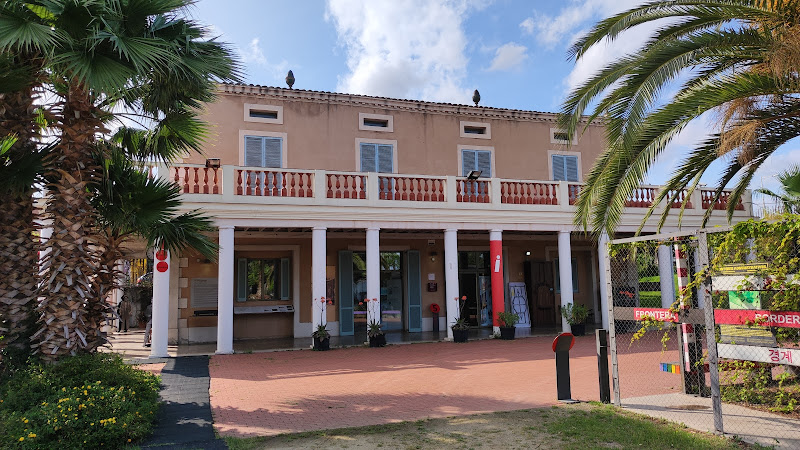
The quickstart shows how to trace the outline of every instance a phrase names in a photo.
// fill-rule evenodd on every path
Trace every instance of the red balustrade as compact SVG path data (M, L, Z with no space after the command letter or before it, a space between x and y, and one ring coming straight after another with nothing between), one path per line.
M656 195L655 188L647 187L640 187L633 190L629 196L625 204L626 207L633 207L635 208L648 207L652 206Z
M682 205L684 200L687 196L687 190L680 190L671 207L674 208L680 208ZM672 198L675 194L677 190L669 190L668 193L667 199ZM686 209L692 209L693 207L692 203L689 199L686 204Z
M456 202L473 203L490 203L491 201L490 181L486 180L480 180L458 179L456 182Z
M345 174L327 173L327 198L362 199L367 199L366 188L367 175Z
M731 196L731 191L723 191L718 199L715 200L715 191L711 190L701 190L701 204L703 209L708 209L713 204L713 210L726 210ZM744 210L745 208L740 197L734 210Z
M237 169L236 190L236 195L257 196L288 197L313 197L313 174L308 172L300 172L269 169Z
M181 189L182 193L205 194L219 194L221 190L220 168L211 168L199 166L172 166L170 169L170 177Z
M501 203L514 204L558 205L558 200L557 196L558 188L558 183L526 182L501 181Z
M445 201L445 180L441 179L417 177L385 176L378 177L379 193L379 198L386 200L396 200L426 202L441 202Z
M575 205L575 204L583 186L578 184L568 184L568 193L569 205Z

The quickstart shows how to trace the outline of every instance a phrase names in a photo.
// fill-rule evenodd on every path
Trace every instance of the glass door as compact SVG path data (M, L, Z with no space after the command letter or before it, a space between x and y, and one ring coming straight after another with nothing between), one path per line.
M403 329L403 284L402 261L400 252L380 252L380 290L381 320L383 331ZM366 305L360 302L367 297L366 280L366 252L353 252L353 283L354 305L353 312L355 330L366 329L367 322Z
M468 298L464 301L459 301L462 310L461 317L466 318L472 326L491 326L491 279L488 266L489 252L473 251L461 251L459 255L459 294Z

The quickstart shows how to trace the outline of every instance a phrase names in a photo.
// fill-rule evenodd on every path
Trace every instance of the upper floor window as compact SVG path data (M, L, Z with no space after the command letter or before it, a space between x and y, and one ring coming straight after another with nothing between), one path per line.
M359 113L359 130L372 131L393 132L393 116L389 115L372 114L364 113Z
M576 155L551 154L552 180L555 181L562 181L579 182L579 163L578 156Z
M360 166L360 172L367 172L393 173L394 169L394 146L391 144L375 143L361 142L359 146Z
M484 122L476 122L460 121L460 137L465 138L491 139L491 127L490 123Z
M244 120L247 122L252 122L276 124L283 124L283 107L275 105L251 104L247 103L244 106Z
M559 144L570 145L570 139L569 135L565 130L554 128L550 128L550 142L553 144Z
M472 171L480 171L482 178L492 178L492 152L489 150L461 149L462 169L461 176L467 176Z
M259 136L244 136L244 165L256 167L271 167L278 168L282 167L282 156L283 139L279 137Z

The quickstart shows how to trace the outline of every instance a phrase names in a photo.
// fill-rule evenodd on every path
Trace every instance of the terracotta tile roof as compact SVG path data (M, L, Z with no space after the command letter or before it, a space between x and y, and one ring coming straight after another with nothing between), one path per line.
M440 113L492 117L510 119L539 120L553 122L557 120L557 113L528 110L524 110L470 105L395 98L310 90L248 84L222 83L219 89L225 93L243 95L267 95L292 99L311 101L324 101L342 103L355 104L377 108L413 110L421 112L436 112Z

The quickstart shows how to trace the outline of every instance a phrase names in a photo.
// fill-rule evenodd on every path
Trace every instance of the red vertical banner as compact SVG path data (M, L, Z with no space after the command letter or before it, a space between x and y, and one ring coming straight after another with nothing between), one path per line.
M498 319L498 313L503 312L505 304L504 295L504 282L502 256L502 240L490 240L490 262L491 280L492 302L493 326L499 326Z

